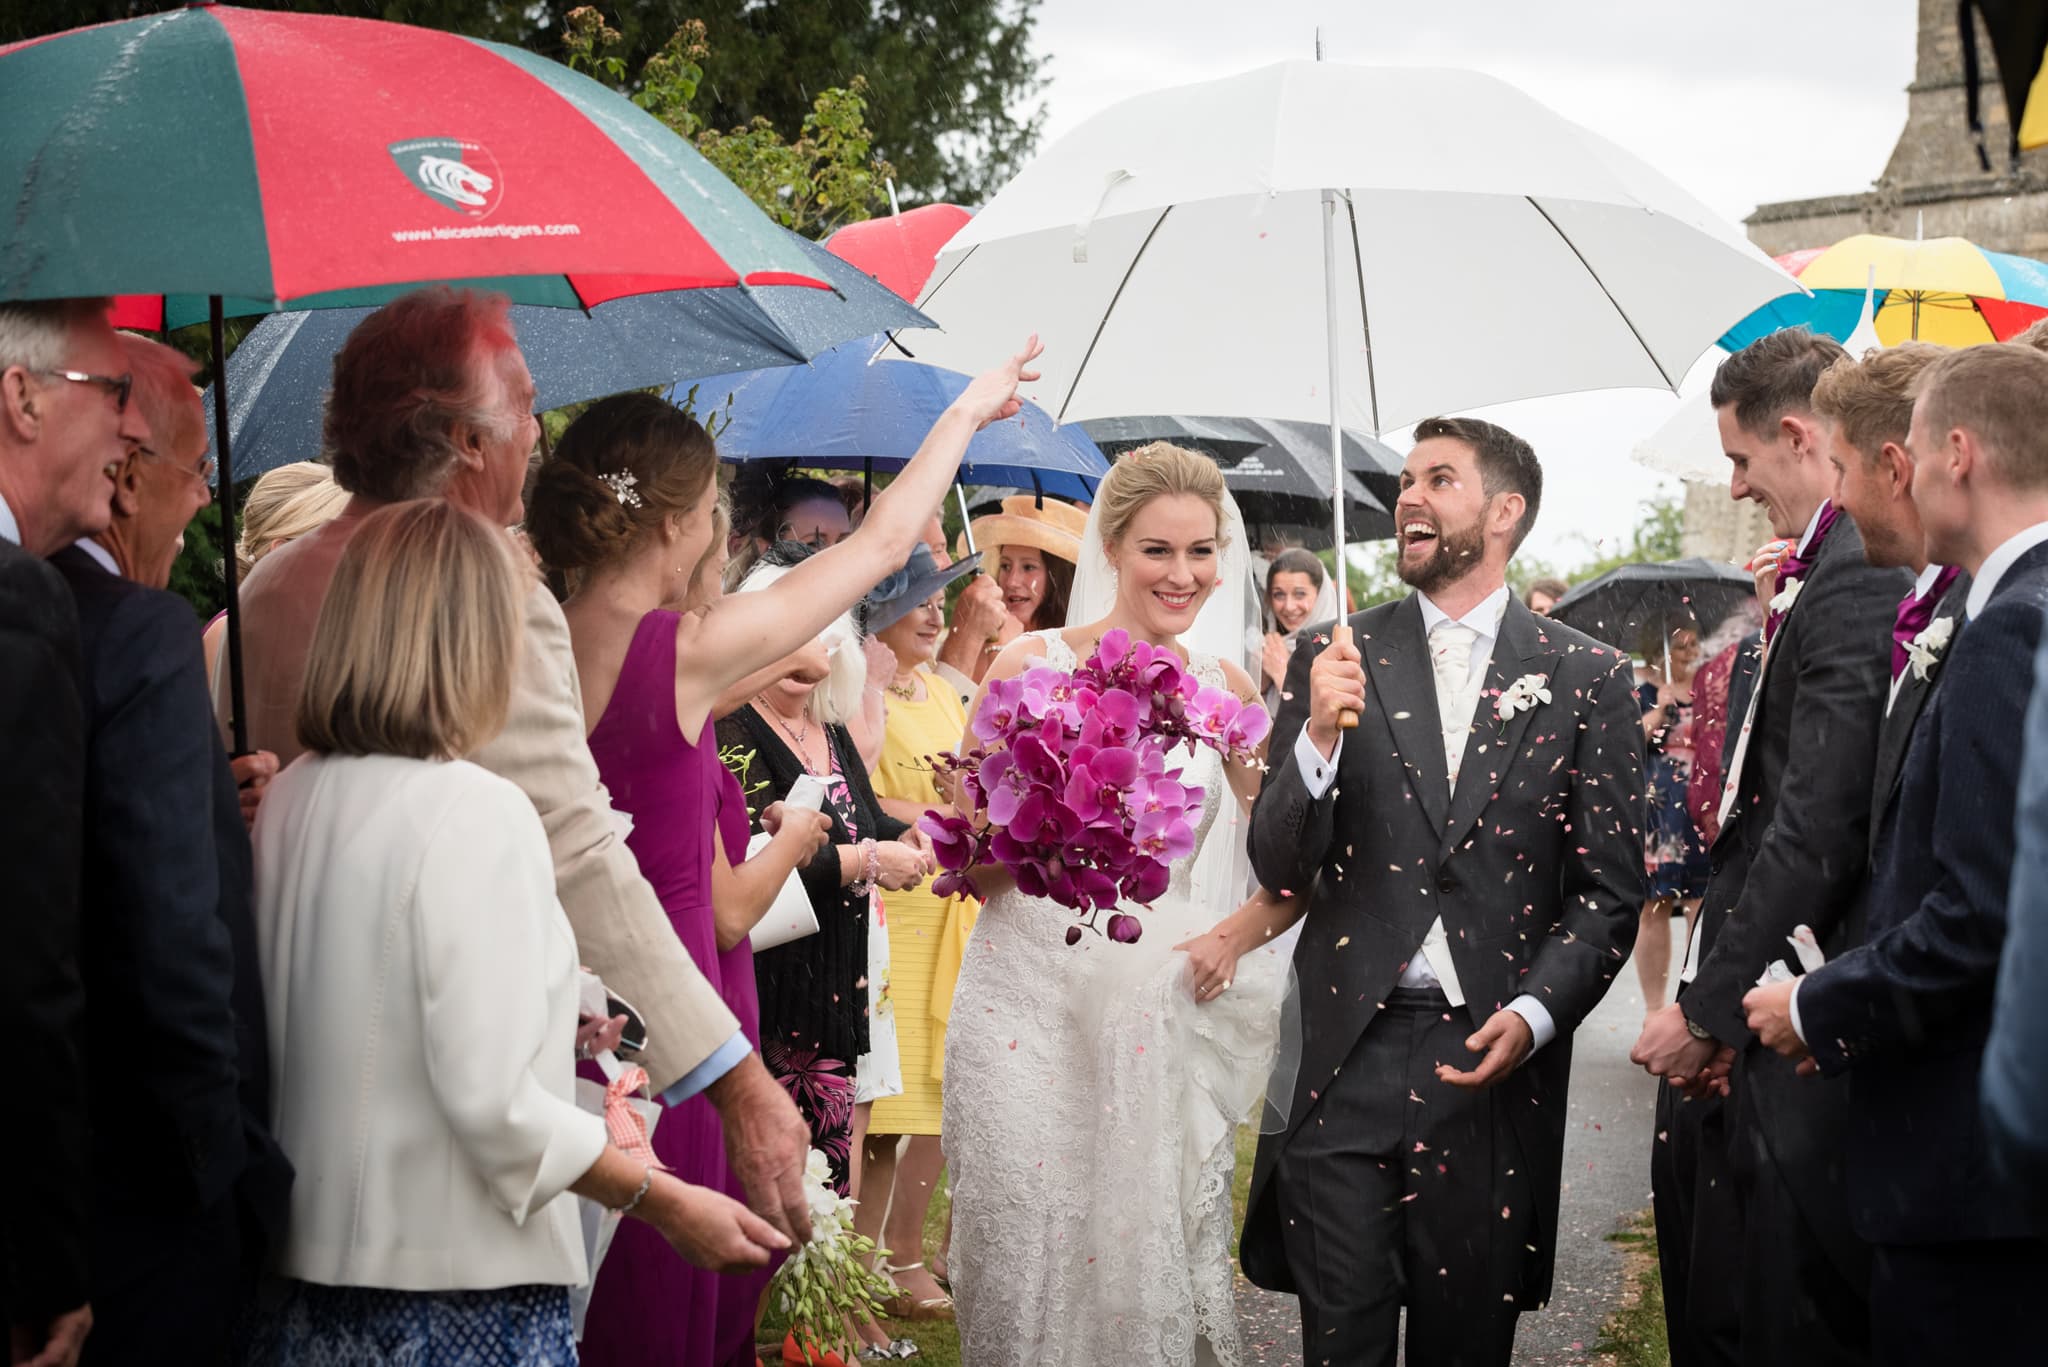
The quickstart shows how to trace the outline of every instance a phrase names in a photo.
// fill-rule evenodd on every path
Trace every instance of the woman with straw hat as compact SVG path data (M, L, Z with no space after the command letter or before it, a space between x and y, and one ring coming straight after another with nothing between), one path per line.
M1063 627L1086 519L1085 511L1057 500L1022 494L1003 499L1000 512L975 518L970 525L973 545L983 549L987 562L995 565L994 578L1003 595L1007 616L997 634L985 643L973 666L972 677L978 684L995 658L1010 641L1027 632ZM956 557L964 558L969 549L965 535L956 542Z

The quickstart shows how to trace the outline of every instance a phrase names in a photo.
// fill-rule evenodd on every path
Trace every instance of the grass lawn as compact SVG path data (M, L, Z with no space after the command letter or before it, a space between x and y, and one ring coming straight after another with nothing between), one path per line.
M1610 1355L1618 1367L1667 1367L1670 1363L1654 1225L1649 1211L1639 1212L1624 1228L1607 1237L1623 1247L1626 1258L1625 1274L1627 1285L1622 1306L1606 1323L1596 1352Z

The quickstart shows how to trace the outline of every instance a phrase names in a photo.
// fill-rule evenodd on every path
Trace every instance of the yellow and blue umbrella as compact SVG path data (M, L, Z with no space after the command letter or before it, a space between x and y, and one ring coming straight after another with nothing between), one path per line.
M1958 347L2008 339L2048 314L2048 265L2028 258L1988 251L1962 238L1951 237L1917 241L1861 233L1826 248L1799 251L1775 258L1812 295L1787 295L1751 313L1721 338L1718 345L1732 352L1773 331L1801 325L1843 341L1856 329L1867 287L1874 288L1875 324L1879 338L1887 346L1911 339Z

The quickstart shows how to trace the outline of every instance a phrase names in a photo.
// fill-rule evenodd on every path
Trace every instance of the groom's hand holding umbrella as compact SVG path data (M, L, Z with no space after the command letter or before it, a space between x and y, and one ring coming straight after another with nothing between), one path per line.
M1342 718L1348 712L1354 720L1365 708L1366 678L1360 653L1352 640L1348 623L1341 622L1333 629L1330 645L1319 654L1311 666L1309 712L1306 728L1311 742L1326 760L1332 755L1343 730L1348 729Z

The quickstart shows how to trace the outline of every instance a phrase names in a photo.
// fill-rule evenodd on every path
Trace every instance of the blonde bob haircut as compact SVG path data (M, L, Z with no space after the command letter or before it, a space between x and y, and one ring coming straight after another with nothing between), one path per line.
M1224 544L1226 486L1221 470L1214 461L1199 453L1161 441L1136 448L1119 457L1101 481L1095 500L1099 508L1099 529L1105 550L1120 546L1139 510L1152 500L1164 496L1184 495L1196 497L1208 504L1216 517L1218 550Z
M368 516L346 546L327 592L316 624L296 720L301 745L320 754L397 755L420 759L458 759L493 739L505 722L520 642L522 598L530 574L522 573L507 534L446 500L435 498L391 505Z

